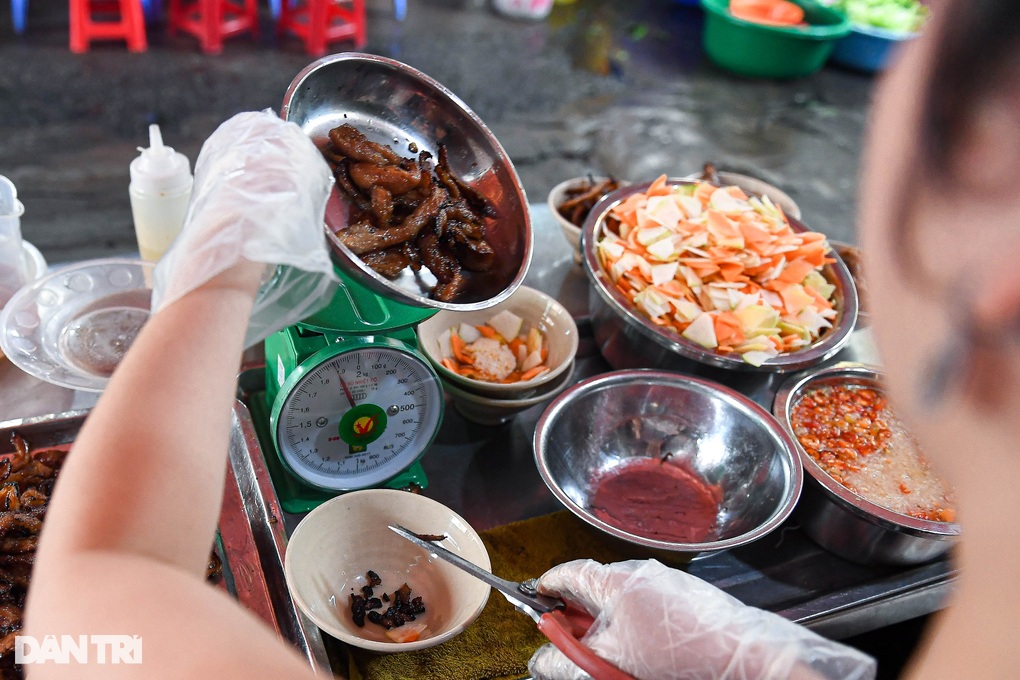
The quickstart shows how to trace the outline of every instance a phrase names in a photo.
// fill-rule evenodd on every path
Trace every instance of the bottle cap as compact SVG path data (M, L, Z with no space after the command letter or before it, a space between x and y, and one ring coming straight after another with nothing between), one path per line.
M130 163L130 174L132 187L143 192L166 192L171 193L188 189L192 181L190 162L186 156L163 144L161 133L158 125L153 124L149 126L150 144L149 148L137 148L142 153Z

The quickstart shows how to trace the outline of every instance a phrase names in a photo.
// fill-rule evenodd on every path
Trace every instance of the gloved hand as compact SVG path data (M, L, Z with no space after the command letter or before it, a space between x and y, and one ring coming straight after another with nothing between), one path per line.
M329 167L313 143L297 125L280 120L272 111L240 113L222 124L205 143L196 162L192 195L182 231L156 267L152 306L154 313L244 260L282 266L268 270L266 280L257 297L245 341L247 348L279 329L310 315L329 302L336 281L323 228L325 205L334 180Z
M603 565L590 560L577 560L550 569L539 581L540 592L563 598L567 603L589 612L596 620L581 641L606 660L641 680L771 680L793 678L828 678L832 680L865 680L876 676L875 661L859 651L821 637L777 615L748 606L698 578L651 560ZM530 672L538 680L580 680L590 678L551 645L545 645L536 652L529 663Z

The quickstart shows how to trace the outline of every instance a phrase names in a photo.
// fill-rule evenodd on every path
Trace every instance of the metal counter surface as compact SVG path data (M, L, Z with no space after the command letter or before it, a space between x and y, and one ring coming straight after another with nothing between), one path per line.
M755 544L691 563L687 569L748 604L771 610L833 638L844 638L940 610L952 588L956 571L948 559L910 568L879 569L855 565L827 553L810 541L793 520ZM425 493L463 515L478 530L563 509L539 477L533 458L532 439L544 405L538 405L503 426L490 427L470 423L449 407L437 438L421 460L430 481ZM534 258L525 283L557 297L578 320L581 338L575 380L609 371L592 340L587 317L588 283L546 205L532 205L535 240ZM73 391L40 382L4 361L0 365L0 421L71 411L91 407L99 395ZM704 375L746 393L768 409L782 377L765 374L736 374L710 370ZM856 332L848 348L830 361L851 360L878 363L867 328ZM245 366L257 365L259 352L246 354ZM300 517L284 516L286 529L293 529Z

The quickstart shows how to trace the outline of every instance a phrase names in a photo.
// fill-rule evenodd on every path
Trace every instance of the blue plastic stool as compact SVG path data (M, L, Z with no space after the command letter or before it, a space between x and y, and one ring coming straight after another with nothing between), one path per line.
M158 20L161 16L163 8L162 0L142 0L143 10L146 22L153 22Z
M27 9L28 0L11 0L12 14L12 19L14 31L17 35L21 35L25 33L27 21Z

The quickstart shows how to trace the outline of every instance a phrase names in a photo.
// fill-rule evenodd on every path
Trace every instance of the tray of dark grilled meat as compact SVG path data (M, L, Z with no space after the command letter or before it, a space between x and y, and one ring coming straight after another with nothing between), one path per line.
M325 671L329 666L318 630L293 605L284 582L282 557L285 541L279 506L265 467L247 408L238 401L234 407L225 490L217 534L211 549L206 578L217 587L223 589L300 650L315 669ZM14 663L15 637L21 632L24 601L31 587L31 573L40 531L45 524L45 514L52 491L66 456L73 455L73 444L89 410L76 411L0 422L0 680L23 678L23 670Z

